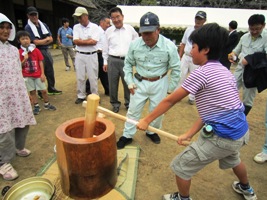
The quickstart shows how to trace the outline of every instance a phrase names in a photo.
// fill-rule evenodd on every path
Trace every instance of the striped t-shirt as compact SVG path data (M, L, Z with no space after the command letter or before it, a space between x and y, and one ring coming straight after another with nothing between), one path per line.
M200 117L204 123L211 125L213 127L214 133L221 137L226 138L234 139L235 140L240 138L246 133L248 129L248 125L244 113L243 114L244 108L243 104L240 100L235 78L229 70L223 66L220 62L216 61L209 61L204 65L199 67L191 73L182 85L183 88L192 94L196 96L196 104Z

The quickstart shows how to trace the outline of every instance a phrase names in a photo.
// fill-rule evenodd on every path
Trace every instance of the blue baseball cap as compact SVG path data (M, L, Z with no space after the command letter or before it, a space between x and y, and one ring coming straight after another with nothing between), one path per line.
M153 32L160 26L159 21L159 19L157 15L151 12L149 12L145 14L141 17L140 22L140 26L139 33L148 32Z

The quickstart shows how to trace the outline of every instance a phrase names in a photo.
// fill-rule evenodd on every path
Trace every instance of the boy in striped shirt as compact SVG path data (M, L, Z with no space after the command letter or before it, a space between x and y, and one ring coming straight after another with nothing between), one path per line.
M209 164L218 160L220 169L225 169L232 168L239 181L235 181L232 186L234 190L248 200L256 200L257 198L252 188L249 184L245 165L240 159L240 155L239 151L242 146L248 143L249 137L248 124L244 113L244 106L239 98L238 92L235 79L231 72L218 61L221 55L223 46L228 38L228 34L226 30L215 23L207 24L193 32L190 37L193 44L191 53L194 64L199 66L196 70L189 75L180 88L167 97L147 116L138 122L137 127L142 130L146 130L149 124L155 119L166 112L175 104L191 93L196 96L196 104L199 114L199 118L187 132L181 135L177 141L179 145L183 145L183 141L190 141L192 137L200 131L200 134L197 140L189 145L184 151L175 157L170 165L176 176L176 181L179 192L164 195L163 199L168 200L190 200L190 188L192 176Z

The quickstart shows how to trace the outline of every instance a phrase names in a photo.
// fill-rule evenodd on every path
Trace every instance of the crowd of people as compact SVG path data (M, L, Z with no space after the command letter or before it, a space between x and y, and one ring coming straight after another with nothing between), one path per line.
M119 81L123 82L124 104L127 111L127 118L138 121L137 125L129 121L125 122L123 133L117 143L117 148L122 149L132 142L137 128L146 131L146 135L154 144L159 144L161 140L158 134L147 130L149 125L161 129L163 114L185 97L189 96L188 104L196 104L199 117L187 132L179 136L177 143L183 146L185 141L190 141L194 135L199 134L197 140L193 142L172 160L171 167L175 175L178 192L164 195L164 200L191 200L190 193L191 178L207 165L217 160L221 169L232 169L238 180L233 182L232 189L248 200L257 200L256 195L249 182L245 165L240 158L240 149L249 142L249 127L246 117L251 109L257 91L257 87L249 88L245 86L243 78L244 70L248 64L247 56L260 52L265 54L264 59L256 62L266 62L267 42L267 33L265 29L265 16L256 13L248 18L249 31L243 35L240 39L236 31L238 24L234 20L229 23L229 31L215 23L205 23L207 19L207 13L203 11L198 11L195 16L195 25L186 29L178 52L177 47L172 41L160 34L160 20L155 13L147 12L141 17L139 35L132 26L123 23L124 16L119 6L111 9L108 16L104 16L100 19L99 26L89 20L89 13L85 7L76 7L73 16L78 22L73 28L69 28L69 18L62 18L62 24L57 33L57 40L61 48L67 71L72 68L68 60L69 54L76 74L77 84L77 98L74 104L79 104L83 102L88 94L86 87L87 77L90 93L98 94L98 77L101 81L105 92L109 97L113 112L118 113L120 109L121 103L118 98ZM37 8L31 6L27 8L28 21L24 31L17 32L14 25L7 16L0 13L0 85L3 90L0 96L0 172L5 180L15 180L18 176L17 171L12 167L11 162L15 155L25 157L30 155L31 151L25 148L26 137L30 126L36 124L34 116L40 113L37 94L44 100L44 109L51 110L56 110L55 106L49 103L48 95L62 94L62 91L56 89L53 63L53 59L48 49L48 45L54 40L48 26L39 20ZM266 138L262 152L253 157L256 163L263 163L267 161L267 103L266 106ZM140 120L145 103L149 101L149 114ZM14 40L16 35L20 46L19 50L8 42ZM229 70L232 63L238 64L233 74ZM238 89L243 87L243 100L240 99Z

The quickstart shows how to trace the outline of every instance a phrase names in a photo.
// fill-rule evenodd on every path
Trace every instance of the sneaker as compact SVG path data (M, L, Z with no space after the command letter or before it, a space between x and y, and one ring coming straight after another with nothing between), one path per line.
M56 109L56 107L49 103L48 105L44 105L44 109L49 110L55 111Z
M33 110L33 114L36 115L38 115L39 114L41 110L40 106L34 106Z
M181 200L180 194L178 192L174 192L176 193L168 194L163 195L163 200ZM188 200L192 200L189 196Z
M58 95L62 94L62 91L54 89L55 90L49 91L48 90L48 95Z
M11 187L9 186L5 186L2 190L1 194L2 194L3 197Z
M80 104L87 99L77 98L75 102L75 104Z
M188 103L191 105L194 105L195 101L193 100L188 99Z
M70 67L66 67L65 70L66 71L70 71Z
M16 150L16 155L20 156L21 157L26 157L30 155L31 153L31 151L25 148L21 150L16 149L18 150Z
M119 111L119 107L113 107L113 111L114 113L118 113Z
M261 164L267 161L267 154L264 153L264 152L260 152L262 153L258 153L254 158L254 161L257 163Z
M127 145L131 143L132 143L132 138L127 138L123 136L121 137L120 137L119 141L117 143L117 149L122 149Z
M156 144L159 144L161 140L159 136L157 136L159 135L155 133L153 134L148 134L146 131L146 136L151 139L152 142Z
M232 187L234 190L236 192L243 195L246 200L256 200L257 198L252 187L248 188L250 189L244 190L242 189L240 183L238 181L234 181L234 184L233 182Z
M13 180L17 178L18 178L18 174L16 170L14 169L10 163L6 163L1 166L0 167L0 174L3 175L3 179L9 181Z

